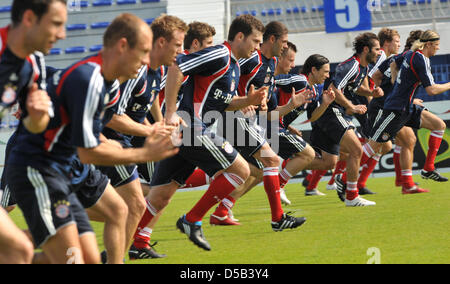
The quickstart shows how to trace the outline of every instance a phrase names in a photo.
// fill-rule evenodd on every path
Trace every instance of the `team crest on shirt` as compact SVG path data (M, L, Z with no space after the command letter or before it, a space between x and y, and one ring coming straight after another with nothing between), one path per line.
M390 137L390 135L389 134L385 132L384 134L383 132L382 139L384 141L388 141Z
M270 67L268 67L266 74L265 81L264 79L264 84L267 84L273 80L272 73L272 71Z
M70 202L69 202L66 200L61 200L54 204L55 210L55 214L58 218L63 219L67 218L69 216L70 212L69 205L70 207Z
M235 91L236 87L236 81L233 79L232 79L230 87L230 91L233 92Z
M12 103L15 101L17 96L16 91L17 87L16 87L11 84L6 84L8 85L5 85L1 100L2 100L3 103L8 104Z
M233 152L233 148L231 144L228 142L224 142L222 146L222 149L224 149L226 153L231 154Z

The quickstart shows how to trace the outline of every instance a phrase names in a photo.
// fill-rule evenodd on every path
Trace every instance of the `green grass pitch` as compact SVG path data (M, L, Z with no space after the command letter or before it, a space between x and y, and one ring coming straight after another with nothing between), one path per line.
M157 252L168 254L168 258L138 261L126 262L134 264L315 264L334 264L341 263L362 264L375 262L385 264L450 263L450 192L449 183L439 183L423 180L415 175L415 179L424 188L430 189L430 193L410 195L402 195L400 188L393 186L394 178L370 178L367 186L378 194L365 197L377 202L377 206L360 208L347 208L337 197L335 191L325 191L325 180L319 184L319 189L328 195L308 197L304 196L304 188L299 184L290 184L285 188L292 205L285 207L285 211L292 211L294 216L306 216L307 222L299 228L276 233L271 230L270 221L270 209L264 190L261 186L255 188L246 196L238 201L233 211L236 218L240 219L242 226L222 227L209 225L209 213L203 221L204 232L213 249L208 252L196 247L182 234L175 227L176 220L190 209L201 196L204 191L181 192L177 193L161 218L153 234L152 241L158 241ZM93 223L100 249L103 249L102 231L103 227L101 223ZM18 209L10 215L22 229L26 226ZM450 172L444 175L450 178Z

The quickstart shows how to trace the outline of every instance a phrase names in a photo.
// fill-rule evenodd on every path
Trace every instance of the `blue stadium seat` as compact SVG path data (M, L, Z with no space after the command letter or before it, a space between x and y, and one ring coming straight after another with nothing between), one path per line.
M101 6L111 6L112 4L112 0L95 0L94 2L93 0L92 6L96 7Z
M65 53L67 54L82 53L87 52L86 47L82 46L76 46L74 47L70 47L65 49Z
M6 13L11 11L11 6L2 6L4 7L0 7L0 13Z
M97 52L101 50L103 46L104 45L100 44L98 45L94 45L89 48L89 51L92 52Z
M413 3L414 4L424 4L426 3L430 4L431 2L431 0L414 0Z
M49 51L49 55L58 55L62 54L62 49L60 48L53 48Z
M287 14L299 14L300 12L305 13L307 12L307 8L304 6L300 8L299 7L287 8L286 11Z
M80 1L76 1L72 0L73 1L66 1L69 3L67 3L69 8L72 7L78 7L79 4L79 7L84 8L88 7L89 5L89 1L85 0Z
M322 5L318 6L315 6L311 7L312 12L323 12L324 8L324 6Z
M156 19L154 18L148 18L150 19L145 19L145 22L149 25L153 24L151 23Z
M117 4L120 5L133 4L137 4L137 0L117 0Z
M156 2L160 2L160 0L141 0L141 3L149 3Z
M404 6L408 4L407 1L408 0L390 0L390 6Z
M67 25L66 29L69 31L80 30L85 30L87 29L87 25L85 24L69 24L71 25Z
M265 10L265 9L261 11L261 15L264 16L268 16L281 15L282 13L282 9L280 8L273 9L271 8L267 10Z
M449 2L449 0L440 0L441 3L445 3Z
M92 23L91 26L92 29L98 29L107 28L109 26L110 22L99 22L95 23Z
M256 10L246 11L248 10L244 11L241 13L245 15L249 14L255 16L257 16L257 11Z

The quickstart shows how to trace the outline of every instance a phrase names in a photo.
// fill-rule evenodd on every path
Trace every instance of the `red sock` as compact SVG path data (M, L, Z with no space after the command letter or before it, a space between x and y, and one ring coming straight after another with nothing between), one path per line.
M311 180L312 176L312 171L307 171L308 175L307 173L306 180L309 182Z
M335 182L335 176L339 174L341 174L345 171L346 167L346 161L342 160L343 161L338 161L335 167L335 169L331 178L328 184L331 185L333 185Z
M378 163L381 156L379 153L368 160L366 164L364 165L359 177L358 182L358 188L364 188L369 177L371 175L375 168Z
M292 175L284 168L279 174L280 188L284 188L285 186L292 177Z
M400 163L400 155L402 147L398 146L396 146L394 150L393 159L394 164L395 168L396 180L395 182L397 186L401 186L402 184L402 171Z
M363 153L360 161L360 165L363 165L367 163L369 159L375 155L376 154L374 150L372 148L369 143L366 143L363 147Z
M236 201L233 197L229 196L228 196L222 200L219 205L216 209L213 215L220 217L224 217L228 215L229 210L231 210L234 205Z
M281 167L283 168L281 169L284 169L289 161L291 159L288 159L284 160Z
M434 163L441 144L444 133L444 130L440 131L432 131L429 140L428 145L429 143L429 147L424 167L423 169L426 171L434 171L435 169Z
M186 184L184 188L192 188L202 186L208 184L209 184L209 177L204 171L200 169L196 169L192 175L187 179Z
M242 178L234 174L230 173L223 173L216 178L211 184L208 189L205 193L197 203L186 215L186 220L189 222L194 223L202 220L205 215L212 207L223 199L230 194L233 190L241 185L245 182Z
M150 241L151 230L147 228L146 227L157 213L159 212L150 204L150 201L146 200L147 206L143 216L138 226L134 236L134 245L138 248L142 248L147 246L147 245Z
M269 167L264 169L264 175L263 177L264 187L270 203L272 217L272 221L277 222L281 220L283 213L280 196L280 184L278 171L278 167Z
M358 190L357 187L357 182L347 182L346 197L347 200L352 200L359 196Z
M312 171L312 176L310 181L307 187L307 190L313 190L317 188L319 182L322 178L327 172L327 170L316 170Z
M415 184L412 177L412 170L402 170L402 174L403 186L405 186L407 188L412 188L416 185Z

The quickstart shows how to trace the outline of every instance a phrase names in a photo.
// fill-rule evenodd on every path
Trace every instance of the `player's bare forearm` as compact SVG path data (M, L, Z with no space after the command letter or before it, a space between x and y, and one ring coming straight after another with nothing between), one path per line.
M394 60L390 65L391 75L391 83L394 84L397 78L398 73L399 69L399 68Z
M226 110L227 111L237 111L245 108L251 105L251 103L248 98L247 96L234 96L232 100L228 106Z
M364 81L361 85L357 90L356 93L360 96L369 97L373 95L372 90L370 88L367 77L366 77Z
M166 114L171 115L175 113L177 109L176 102L177 104L177 97L184 78L183 74L177 64L173 64L175 65L169 67L166 82L165 94L166 106Z
M425 89L428 95L433 96L438 95L450 90L450 82L448 82L444 84L435 84L430 86L426 88Z
M100 166L105 166L124 165L142 163L148 162L146 153L144 148L129 148L121 149L109 143L100 143L97 147L93 148L78 148L78 154L82 163L87 164L92 164Z
M29 116L28 115L25 119L24 117L23 123L25 127L30 133L37 134L44 132L46 129L50 120L50 118L48 115L44 115L39 118L33 118Z
M151 113L153 118L155 122L158 122L163 121L163 115L161 109L161 107L159 101L159 95L158 95L155 100L151 107L150 112Z
M327 109L329 105L323 104L320 105L320 106L313 111L312 116L311 114L310 122L314 122L318 120L324 114Z
M274 110L270 112L268 112L268 116L267 116L270 121L277 120L281 117L283 117L293 110L294 108L293 102L289 101L290 102L282 106L279 106ZM276 111L278 114L279 115L274 115L275 113Z
M147 136L151 133L151 129L147 126L143 124L136 122L133 120L127 115L126 114L120 115L115 114L111 120L106 126L120 133L127 135L137 136L141 136L142 137Z
M336 97L335 99L336 103L340 105L346 109L351 108L353 108L353 104L348 100L347 100L342 92L335 87L333 83L330 86L330 90L334 91Z

